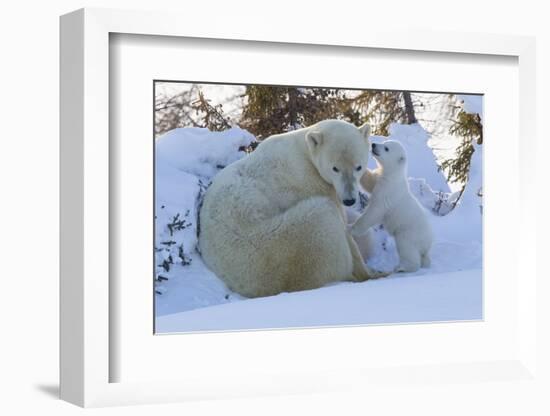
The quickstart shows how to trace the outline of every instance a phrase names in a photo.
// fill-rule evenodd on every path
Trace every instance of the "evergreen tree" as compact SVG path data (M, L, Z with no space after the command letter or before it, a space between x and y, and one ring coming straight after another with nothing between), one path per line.
M407 120L407 124L413 124L417 123L414 107L412 100L411 94L409 91L405 91L401 93L403 98L405 108L405 112Z
M417 122L410 91L385 91L365 90L352 99L347 102L351 109L355 108L359 114L364 114L363 119L372 125L374 134L388 136L390 123L395 123L412 124Z
M245 93L247 100L243 110L240 125L260 139L264 138L279 132L287 131L290 126L289 104L288 102L290 98L288 88L281 87L259 86L247 86Z
M325 88L305 88L277 86L247 85L244 95L245 104L238 124L249 131L261 140L273 134L280 133L311 125L325 119L342 119L358 126L366 122L371 123L375 134L388 135L389 125L394 122L409 124L417 122L410 92L402 91L348 90ZM156 136L174 128L186 126L205 127L213 131L225 130L235 124L223 111L221 104L215 106L211 104L198 85L193 85L190 89L170 97L157 96L155 107L155 132Z
M468 113L461 109L458 114L456 120L450 129L450 133L461 136L462 141L458 148L456 157L447 160L442 163L441 168L448 172L448 177L450 182L463 184L460 194L461 196L468 179L471 159L474 152L474 141L480 146L483 142L483 128L480 115L473 113Z
M205 97L202 91L198 91L198 99L191 104L192 108L194 109L199 120L196 124L200 126L208 129L211 131L222 131L231 128L231 121L223 112L222 103L214 106Z
M346 119L346 115L342 111L342 102L346 100L346 96L337 89L315 88L308 88L269 86L254 86L247 86L245 93L246 101L241 118L240 125L249 131L261 140L271 135L288 131L311 125L324 119L333 118Z
M356 125L360 125L369 121L374 127L374 134L388 135L389 125L394 122L409 124L417 122L410 92L402 91L382 91L366 90L362 91L319 88L279 87L275 86L247 86L245 94L247 99L240 125L262 139L274 134L283 132L310 125L322 120L331 118L344 120Z

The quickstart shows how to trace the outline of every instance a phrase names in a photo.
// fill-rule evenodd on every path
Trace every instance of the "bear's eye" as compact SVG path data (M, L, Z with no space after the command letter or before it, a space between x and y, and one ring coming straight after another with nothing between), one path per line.
M386 152L389 151L388 147L386 146L384 147Z
M335 167L333 167L332 170L337 173L339 172L339 169Z
M362 167L361 165L360 165L356 167L356 171L361 171Z

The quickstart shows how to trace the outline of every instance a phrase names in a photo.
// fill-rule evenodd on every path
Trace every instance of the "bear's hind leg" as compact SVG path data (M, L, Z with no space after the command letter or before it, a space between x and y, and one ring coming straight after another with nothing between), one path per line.
M426 252L422 254L421 259L421 267L425 268L429 268L431 265L431 259L429 253L430 252Z
M419 270L421 265L421 256L419 251L417 247L412 243L406 239L402 239L396 236L396 243L397 249L399 256L399 264L394 271L399 272L415 272Z

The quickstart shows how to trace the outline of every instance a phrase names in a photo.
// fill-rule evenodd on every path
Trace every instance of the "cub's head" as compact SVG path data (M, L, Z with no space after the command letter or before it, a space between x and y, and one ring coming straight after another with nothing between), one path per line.
M369 141L370 127L366 124L358 128L347 122L335 120L325 120L311 127L305 136L307 145L312 161L322 178L334 187L339 198L344 205L351 206L358 200L359 180L364 173L367 166L369 154Z
M381 143L372 143L372 153L376 161L382 168L385 173L398 172L404 172L406 168L406 153L401 143L393 140L388 140Z

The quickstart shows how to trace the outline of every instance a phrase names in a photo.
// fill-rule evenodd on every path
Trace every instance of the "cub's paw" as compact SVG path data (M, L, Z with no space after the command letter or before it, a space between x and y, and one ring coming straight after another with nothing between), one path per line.
M394 270L395 273L413 273L418 271L419 269L419 267L415 266L398 265Z

